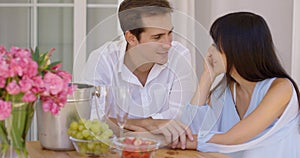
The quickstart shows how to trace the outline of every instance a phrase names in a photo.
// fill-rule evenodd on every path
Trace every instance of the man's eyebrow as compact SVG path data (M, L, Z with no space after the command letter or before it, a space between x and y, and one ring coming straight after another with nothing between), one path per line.
M158 33L160 34L151 35L154 36L161 36L166 34L164 33ZM173 32L174 28L173 26L168 33L169 33Z
M152 37L157 36L161 36L166 34L164 33L158 33L160 34L156 34L152 35Z

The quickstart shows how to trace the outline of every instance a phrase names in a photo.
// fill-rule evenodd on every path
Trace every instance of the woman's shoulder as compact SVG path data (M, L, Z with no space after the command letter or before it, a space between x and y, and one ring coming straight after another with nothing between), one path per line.
M290 100L293 94L293 86L289 79L285 78L281 78L273 77L275 78L270 78L260 81L256 83L256 86L253 92L255 94L253 94L255 102L258 105L267 95L269 99L270 97L276 100L282 99L285 101L283 102L288 102L288 100Z
M289 79L285 78L275 78L270 86L270 89L274 89L279 90L283 93L290 92L291 94L293 87L292 83Z
M291 98L293 91L293 86L290 80L286 78L278 78L274 79L274 80L270 86L269 91L275 91L281 94L280 95L280 96L285 97L289 100Z
M272 78L266 79L257 83L259 83L258 85L258 89L259 87L260 91L266 90L267 91L271 89L280 89L285 90L292 91L293 86L291 81L287 78L279 78L276 77Z
M265 97L266 96L268 96L275 99L278 102L282 102L282 106L284 102L285 106L290 100L292 98L293 92L293 86L290 80L286 78L274 78L270 84L269 88L267 89Z

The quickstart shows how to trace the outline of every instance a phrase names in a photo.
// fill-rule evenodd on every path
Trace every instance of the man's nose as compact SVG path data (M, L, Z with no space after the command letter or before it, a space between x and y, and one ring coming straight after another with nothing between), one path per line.
M172 38L171 38L167 36L167 37L164 38L162 42L164 44L164 48L168 49L171 48L172 44Z

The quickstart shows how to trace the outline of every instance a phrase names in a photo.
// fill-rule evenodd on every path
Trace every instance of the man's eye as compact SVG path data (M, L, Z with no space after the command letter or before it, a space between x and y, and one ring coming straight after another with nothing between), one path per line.
M154 37L152 38L157 40L161 38L161 36L159 35L155 35L157 36L152 36Z

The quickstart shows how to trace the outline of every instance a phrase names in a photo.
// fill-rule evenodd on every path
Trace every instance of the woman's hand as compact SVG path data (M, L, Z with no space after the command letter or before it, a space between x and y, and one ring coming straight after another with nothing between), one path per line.
M213 45L209 47L207 54L204 60L204 73L210 74L210 77L213 82L215 78L222 73L225 73L226 71L226 59L225 54L220 52L216 47L217 46Z
M206 57L204 59L204 69L202 73L198 84L197 89L191 101L192 106L193 105L203 105L208 102L207 101L211 88L212 85L215 80L216 77L222 73L226 72L226 59L225 54L220 52L213 44L208 50Z

